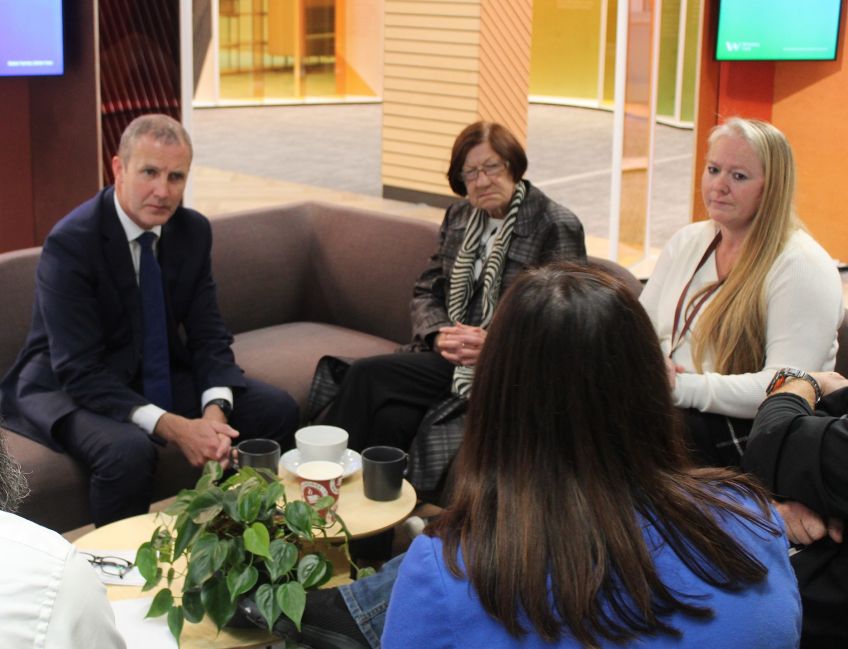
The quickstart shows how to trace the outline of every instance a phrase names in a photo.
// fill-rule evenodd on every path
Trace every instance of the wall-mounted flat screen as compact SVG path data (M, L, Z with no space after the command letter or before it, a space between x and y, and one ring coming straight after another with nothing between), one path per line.
M842 0L720 0L716 50L716 59L722 61L832 60L836 59Z
M60 75L64 72L63 22L62 0L0 0L0 76L27 76Z

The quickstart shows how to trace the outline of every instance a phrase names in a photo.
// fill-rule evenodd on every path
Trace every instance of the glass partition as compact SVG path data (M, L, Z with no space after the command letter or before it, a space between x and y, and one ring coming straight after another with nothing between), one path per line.
M617 0L533 0L533 30L531 44L530 101L581 106L612 108L614 97ZM663 0L662 7L658 79L658 117L663 121L679 125L692 126L694 108L699 18L702 0Z
M374 41L374 19L377 15L378 4L370 1L350 2L343 0L218 0L218 52L219 88L217 100L221 103L266 103L307 100L311 98L332 98L345 99L350 93L360 97L376 97L378 93L363 79L370 80L378 67L381 39ZM371 31L364 30L362 25L370 25Z

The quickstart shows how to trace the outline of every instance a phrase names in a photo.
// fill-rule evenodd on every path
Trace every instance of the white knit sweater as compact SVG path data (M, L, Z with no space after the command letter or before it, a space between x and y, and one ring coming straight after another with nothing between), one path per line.
M776 369L788 366L812 371L833 370L837 348L837 329L843 317L842 286L835 264L823 248L805 231L795 230L767 276L765 285L767 309L765 367L759 372L735 375L722 375L713 371L713 360L708 356L703 363L704 374L696 373L692 357L692 330L697 329L699 316L672 357L674 361L686 371L677 376L674 397L677 406L743 418L753 418L765 395L765 389ZM664 353L670 351L675 309L681 293L717 230L711 220L688 225L675 234L663 250L653 273L640 298L655 327ZM695 276L684 302L685 307L692 295L705 285L717 281L714 252ZM684 319L681 315L678 331L682 329Z

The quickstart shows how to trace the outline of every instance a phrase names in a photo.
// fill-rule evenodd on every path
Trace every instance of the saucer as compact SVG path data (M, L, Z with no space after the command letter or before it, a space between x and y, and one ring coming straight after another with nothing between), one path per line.
M339 462L343 467L343 478L346 478L354 474L362 468L362 463L360 453L347 448L343 453ZM297 468L302 462L299 450L295 448L284 453L280 460L280 465L295 476Z

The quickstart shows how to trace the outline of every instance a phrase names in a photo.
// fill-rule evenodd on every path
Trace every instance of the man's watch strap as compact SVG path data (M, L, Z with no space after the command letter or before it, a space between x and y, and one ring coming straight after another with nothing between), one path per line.
M766 389L766 394L770 395L776 390L783 386L787 379L791 378L803 380L809 383L813 388L815 395L814 407L821 400L822 396L821 388L816 380L809 374L805 371L796 368L784 367L777 371Z
M229 419L233 409L233 407L231 403L225 399L221 398L215 398L207 402L204 407L204 410L211 405L216 405L220 408L227 419Z

